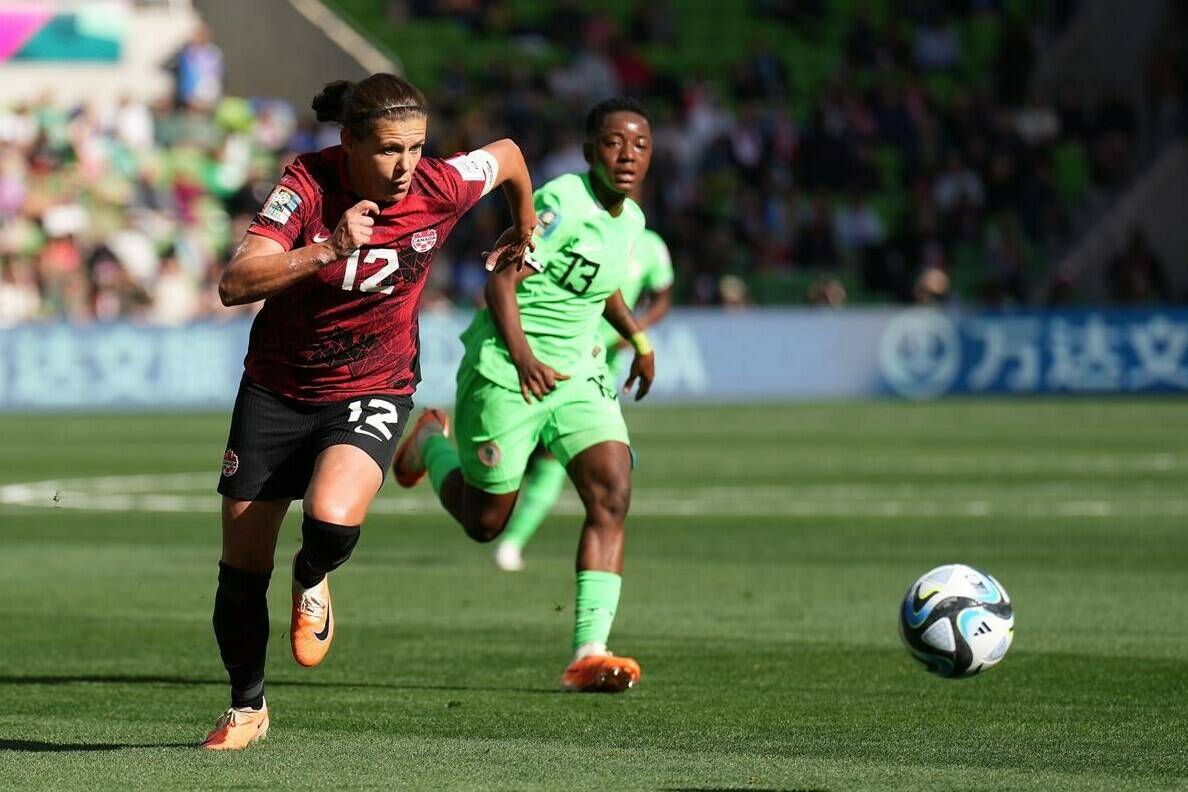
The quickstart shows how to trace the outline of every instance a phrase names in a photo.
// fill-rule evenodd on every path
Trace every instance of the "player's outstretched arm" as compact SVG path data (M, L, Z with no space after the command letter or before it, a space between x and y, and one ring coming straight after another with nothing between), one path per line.
M486 267L488 271L499 271L514 264L517 270L522 269L525 252L533 249L532 235L537 222L533 199L531 179L527 165L517 144L510 139L500 139L481 148L496 160L498 168L494 184L502 187L508 202L512 218L512 228L502 235L492 251L486 254Z
M218 288L221 301L225 306L248 304L272 296L329 264L348 255L370 239L378 207L374 202L363 200L352 207L343 215L329 240L286 252L278 241L256 234L248 233L234 254L220 280Z
M649 391L655 377L655 354L639 323L626 304L619 290L607 299L603 314L606 319L622 337L630 341L636 351L629 374L624 386L624 393L629 394L638 379L639 386L635 395L635 402L643 399Z
M488 278L484 293L494 325L508 348L510 357L518 372L522 396L530 404L532 396L541 399L555 388L558 381L568 379L568 375L562 374L536 358L523 331L518 304L515 297L517 285L528 277L537 274L535 270L527 267L520 270L506 268Z

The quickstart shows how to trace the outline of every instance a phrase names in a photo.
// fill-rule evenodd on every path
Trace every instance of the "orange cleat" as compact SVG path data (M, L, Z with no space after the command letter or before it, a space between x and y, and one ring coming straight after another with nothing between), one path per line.
M319 584L306 590L294 579L292 589L293 604L290 628L290 642L293 655L297 663L304 667L313 667L322 662L330 647L334 633L331 599L328 583L328 575Z
M200 747L204 750L216 751L225 750L241 750L266 737L269 727L268 709L266 704L259 710L229 708L218 720Z
M566 669L561 678L560 684L562 689L573 692L591 692L614 693L626 691L634 686L641 678L641 668L637 661L631 658L615 656L609 653L587 655L574 660Z
M449 437L449 419L445 412L431 408L423 411L398 450L393 463L393 473L398 484L405 488L412 488L421 481L427 471L421 452L425 440L430 436L437 434Z

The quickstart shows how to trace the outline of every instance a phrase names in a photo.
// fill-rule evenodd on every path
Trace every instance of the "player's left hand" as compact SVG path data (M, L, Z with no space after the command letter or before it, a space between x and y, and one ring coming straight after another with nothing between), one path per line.
M489 272L498 273L515 264L517 272L524 266L526 254L536 248L532 238L534 225L525 230L513 226L504 231L500 236L491 250L482 252L485 262L485 269Z
M633 360L630 371L623 390L624 394L630 394L633 386L638 379L638 384L634 400L638 401L644 398L650 390L655 374L655 352L650 352L645 355L636 354Z

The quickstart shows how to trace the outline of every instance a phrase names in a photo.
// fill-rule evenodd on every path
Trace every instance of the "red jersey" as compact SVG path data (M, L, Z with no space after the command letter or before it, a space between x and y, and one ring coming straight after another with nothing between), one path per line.
M371 392L412 394L419 380L419 309L431 262L458 220L489 189L494 177L493 160L487 157L461 154L448 160L421 158L405 198L383 209L376 218L370 243L267 299L252 326L245 368L248 378L284 396L308 402L336 402ZM350 190L341 146L298 157L287 170L248 230L276 241L288 250L328 240L345 211L362 199Z

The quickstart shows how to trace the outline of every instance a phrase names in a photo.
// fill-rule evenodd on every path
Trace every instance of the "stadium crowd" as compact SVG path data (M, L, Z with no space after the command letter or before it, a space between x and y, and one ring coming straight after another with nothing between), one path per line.
M723 80L656 69L640 54L643 48L672 41L679 23L667 2L642 3L628 25L576 2L561 2L537 28L506 21L506 3L420 0L390 3L393 16L447 16L479 32L496 24L518 38L562 34L569 57L548 68L449 69L429 92L434 108L431 149L445 155L505 134L520 142L538 183L582 166L580 118L588 104L619 91L644 97L655 113L656 153L645 208L650 223L672 247L681 302L740 306L751 302L972 301L993 305L1028 302L1050 274L1052 260L1133 174L1140 135L1135 108L1114 99L1086 107L1067 95L1044 107L1027 104L1026 87L1038 47L1053 36L1073 3L1056 3L1057 12L1033 20L1006 12L996 0L921 3L919 13L881 23L860 12L850 19L829 79L806 100L771 38L757 37ZM221 96L221 60L217 48L200 31L172 65L178 75L176 95L149 105L129 99L114 107L63 107L51 97L0 109L0 325L56 316L80 322L128 317L165 324L230 313L219 305L215 288L222 264L287 162L298 153L337 142L337 129L302 126L298 110L282 102ZM501 205L490 199L461 224L435 267L427 305L474 304L485 280L478 256L502 228ZM1110 294L1119 301L1163 300L1161 264L1139 238L1110 272ZM1182 134L1185 97L1175 63L1156 97L1163 124ZM822 3L756 3L756 14L796 13L795 23L810 26ZM983 81L966 80L971 60L991 66ZM1076 295L1057 284L1047 291L1052 301L1076 301ZM996 35L978 40L978 20L989 20Z

